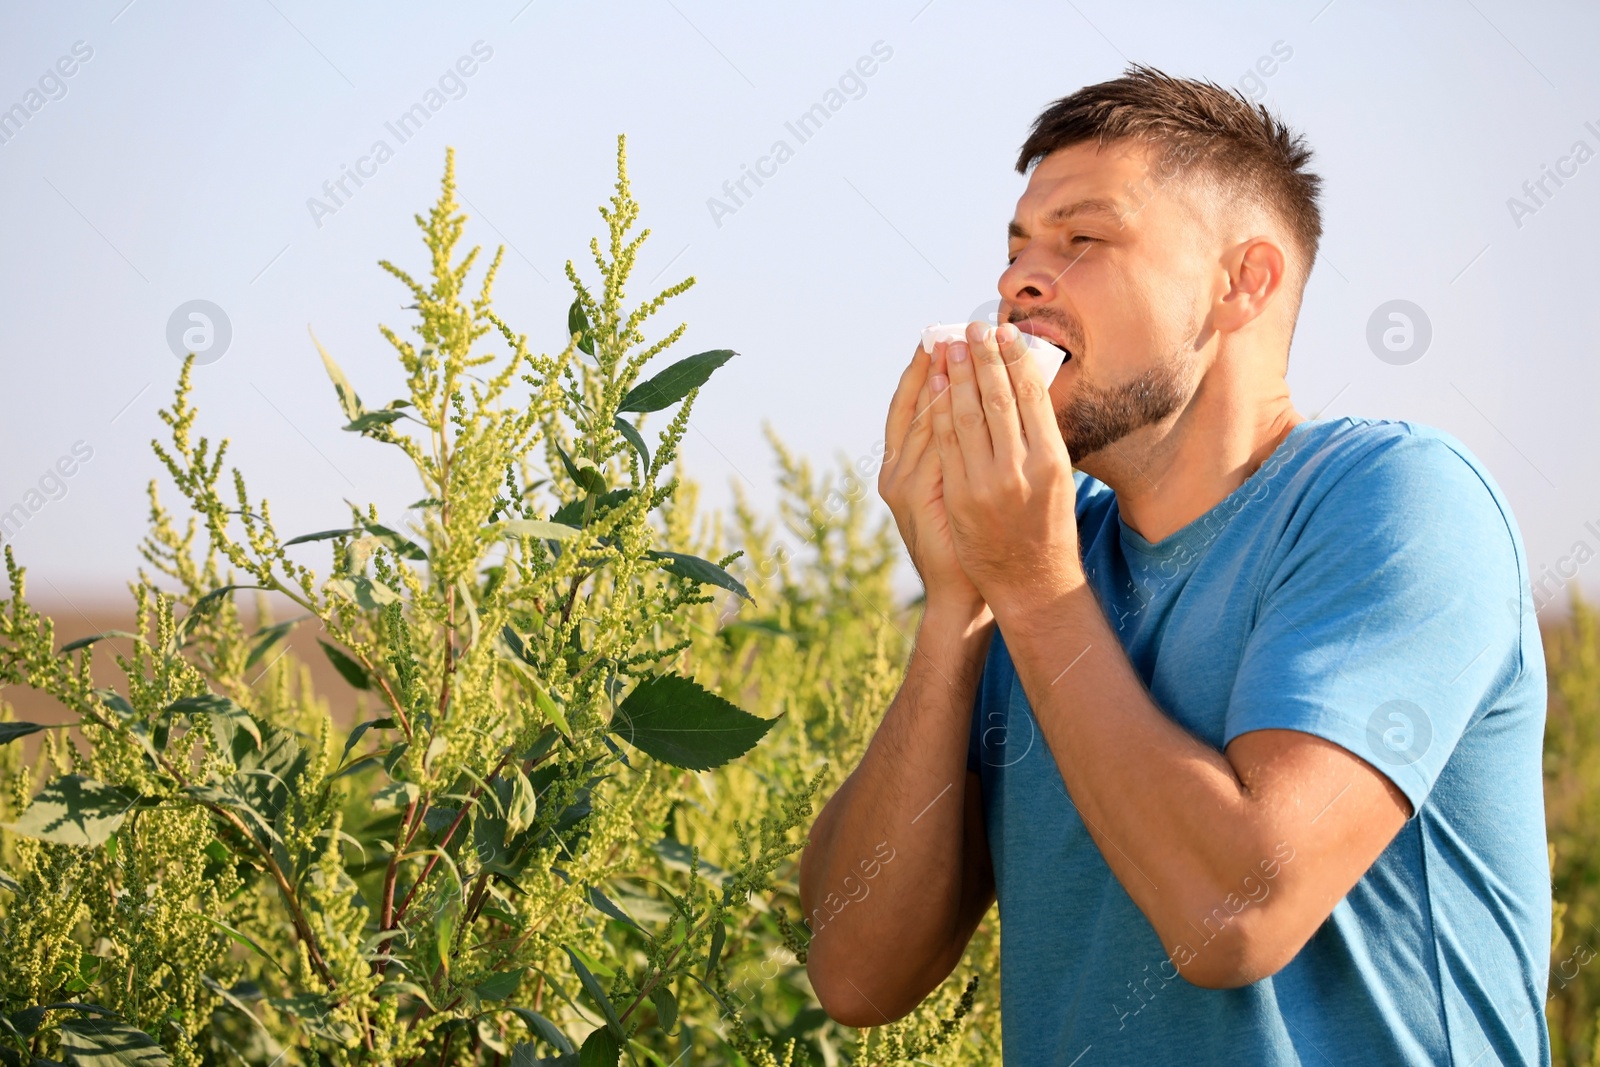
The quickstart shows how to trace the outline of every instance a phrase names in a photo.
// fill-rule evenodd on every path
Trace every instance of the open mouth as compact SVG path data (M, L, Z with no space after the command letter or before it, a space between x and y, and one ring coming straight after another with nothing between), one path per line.
M1063 365L1073 359L1073 354L1064 343L1048 333L1033 327L1033 323L1025 322L1015 323L1020 331L1048 344L1062 353L1061 365Z

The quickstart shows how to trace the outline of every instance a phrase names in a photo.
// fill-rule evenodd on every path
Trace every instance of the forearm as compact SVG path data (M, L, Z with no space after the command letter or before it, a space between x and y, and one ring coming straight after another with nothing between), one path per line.
M1168 946L1191 935L1195 924L1230 893L1238 893L1242 877L1272 853L1276 825L1259 807L1225 755L1188 733L1154 704L1088 586L1083 583L1026 612L1002 612L1000 625L1020 680L1074 804L1113 872Z
M883 1011L909 1010L925 994L930 973L948 965L963 912L967 742L975 693L993 626L992 614L942 610L935 606L923 617L905 679L860 762L816 818L801 863L799 896L813 934L807 965L820 997L842 1003L850 992L877 1002Z

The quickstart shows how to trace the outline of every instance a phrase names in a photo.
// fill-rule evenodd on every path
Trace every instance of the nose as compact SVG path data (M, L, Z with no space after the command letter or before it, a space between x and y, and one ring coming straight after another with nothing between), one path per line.
M1042 251L1026 246L1001 275L998 282L1001 304L998 321L1007 322L1013 307L1025 312L1034 307L1051 303L1057 295L1060 274L1049 272L1047 258Z

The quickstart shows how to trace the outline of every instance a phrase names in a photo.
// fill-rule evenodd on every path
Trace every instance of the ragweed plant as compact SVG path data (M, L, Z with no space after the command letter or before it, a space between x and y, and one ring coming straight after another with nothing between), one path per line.
M490 293L503 248L469 290L478 248L457 256L466 218L458 212L452 154L433 211L417 218L431 262L427 283L384 260L418 311L412 336L384 327L404 374L405 396L370 408L327 352L321 352L347 430L402 453L415 469L421 495L402 521L356 505L335 528L287 537L200 427L187 360L155 450L190 517L176 518L152 484L135 630L56 645L52 624L26 602L23 572L6 548L12 597L0 604L0 683L40 688L74 711L79 739L45 733L42 781L7 748L0 934L0 1061L449 1063L547 1060L601 1065L681 1054L731 1009L718 987L728 935L796 851L820 769L733 827L741 847L712 875L674 812L707 771L746 754L773 725L704 688L688 674L692 614L720 593L751 595L726 569L738 553L710 560L676 548L667 514L680 483L673 469L697 390L734 352L702 351L641 380L645 366L683 336L683 324L649 342L644 326L692 277L629 309L624 290L647 230L628 238L637 217L619 137L615 193L602 209L609 245L590 244L601 283L591 290L572 265L568 344L557 356L538 354L492 310ZM377 709L347 732L337 730L293 659L266 659L295 625L318 627L328 659ZM254 588L295 604L298 617L247 626L233 596ZM120 686L96 687L90 661L119 643ZM38 723L4 722L0 742L44 731ZM652 444L641 417L677 407ZM302 554L327 550L327 570L316 572Z

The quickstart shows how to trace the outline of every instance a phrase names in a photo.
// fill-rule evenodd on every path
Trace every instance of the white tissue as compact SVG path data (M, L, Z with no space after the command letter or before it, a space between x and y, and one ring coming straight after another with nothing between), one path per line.
M1049 342L1023 331L1021 338L1034 359L1047 383L1053 379L1063 362L1065 354L1062 349ZM929 325L921 331L922 348L931 355L937 342L965 341L967 324L963 323Z

